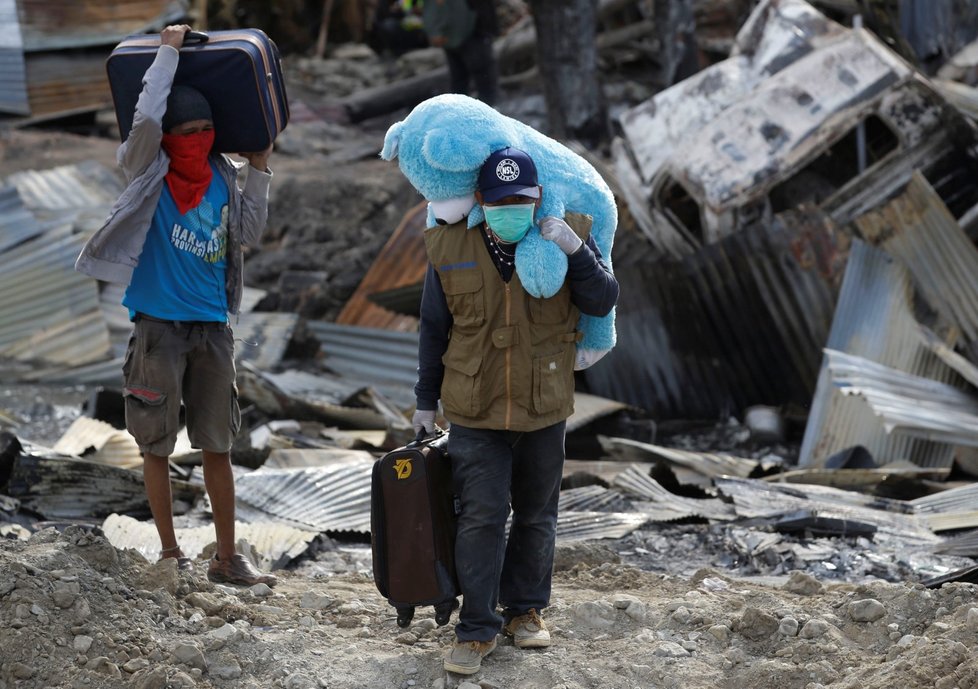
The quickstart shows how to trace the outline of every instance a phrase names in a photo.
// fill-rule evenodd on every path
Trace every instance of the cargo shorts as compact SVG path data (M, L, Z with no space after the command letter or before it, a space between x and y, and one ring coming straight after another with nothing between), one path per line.
M240 411L237 398L232 333L229 324L216 322L181 322L160 320L137 314L123 364L126 427L142 451L167 458L173 452L180 425L181 401L185 408L185 419L191 445L195 448L218 453L228 452L240 427Z

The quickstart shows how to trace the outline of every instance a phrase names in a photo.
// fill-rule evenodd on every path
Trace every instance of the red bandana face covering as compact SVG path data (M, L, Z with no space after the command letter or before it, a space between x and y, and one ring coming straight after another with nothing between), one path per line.
M215 136L214 129L195 133L179 135L164 133L162 137L162 147L170 158L169 172L164 177L180 213L184 214L200 203L212 179L212 170L208 160L208 156L213 145Z

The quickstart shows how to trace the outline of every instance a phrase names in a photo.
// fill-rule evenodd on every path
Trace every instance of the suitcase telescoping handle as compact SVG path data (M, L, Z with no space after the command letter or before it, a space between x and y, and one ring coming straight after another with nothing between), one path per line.
M191 30L186 32L184 35L184 40L183 44L186 46L193 45L202 45L208 42L209 38L208 34L204 32Z
M435 431L429 435L426 432L424 428L416 435L415 439L406 446L408 448L414 447L438 439L447 432L445 430L435 425Z

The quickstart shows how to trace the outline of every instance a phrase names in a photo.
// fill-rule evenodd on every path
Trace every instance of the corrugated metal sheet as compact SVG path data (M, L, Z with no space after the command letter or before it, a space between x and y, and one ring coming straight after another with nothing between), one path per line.
M978 363L978 250L961 229L954 217L921 173L917 171L903 193L889 201L886 205L857 219L856 224L864 238L902 260L911 272L922 295L947 323L960 330L968 346L974 348L970 358Z
M888 433L900 433L950 444L978 446L978 397L943 383L898 371L861 358L826 349L829 370L833 383L843 395L859 397L864 401L875 420ZM891 460L912 458L885 458Z
M616 448L633 448L643 454L649 459L662 459L705 476L712 477L727 476L746 477L759 466L760 460L737 457L729 455L687 451L650 444L623 438L610 438L604 443L606 448L614 452Z
M923 519L916 515L908 513L913 507L907 503L823 486L773 483L748 479L718 479L717 486L722 494L733 500L737 516L746 518L769 517L804 510L814 510L819 516L845 518L875 524L878 529L877 536L885 535L897 537L905 541L928 545L939 543L940 539L928 529Z
M315 532L273 523L252 524L235 522L235 540L245 540L252 546L259 557L258 567L264 572L282 568L308 550L310 545L319 535ZM105 519L101 527L108 541L116 548L136 550L152 563L160 557L160 545L155 526L148 522L141 522L130 517L112 514ZM214 527L208 526L175 529L177 540L186 557L197 558L207 546L215 542Z
M830 327L834 298L834 285L844 254L836 245L836 230L824 216L814 212L803 214L784 214L769 226L755 226L710 245L679 261L642 262L640 254L616 262L616 273L623 288L617 308L618 346L601 363L585 371L589 392L652 411L659 417L716 418L756 404L794 403L806 407L814 393L821 351Z
M84 454L86 459L124 468L141 467L143 460L134 438L125 430L120 430L102 421L87 417L78 417L53 447L55 451L66 454L80 456Z
M124 190L123 180L117 171L96 161L89 160L73 165L66 165L44 170L30 170L13 173L7 177L7 184L16 187L25 206L39 217L43 217L43 211L74 211L94 208L107 210Z
M127 35L160 29L188 16L189 3L185 0L72 0L15 0L19 8L20 29L23 37L24 49L28 51L47 50L88 46L105 46L109 48Z
M615 513L567 511L558 514L556 537L557 541L570 541L588 539L613 538L620 538L649 522L647 515L640 513Z
M264 469L236 478L236 493L239 504L238 517L250 522L272 518L301 527L329 533L346 532L368 534L370 529L370 479L373 461L350 461L333 466L303 469ZM563 540L594 538L621 538L649 520L645 513L597 512L567 510L558 514L557 538ZM587 502L593 505L596 501L591 497Z
M369 294L422 283L428 263L423 238L427 214L427 202L421 202L406 214L336 319L337 324L362 326L409 332L417 330L418 321L415 317L401 315L383 308L369 300Z
M362 450L323 448L319 449L300 448L278 448L271 451L263 467L269 469L301 468L326 466L335 464L339 462L373 462L375 458L369 452Z
M320 321L309 321L307 327L320 341L326 365L337 373L351 378L358 377L365 381L373 383L393 382L413 386L417 379L419 336L416 330L412 332L398 332L388 329L373 328Z
M909 374L942 382L957 384L961 379L934 354L913 314L913 292L911 276L902 264L881 250L854 240L826 348L847 353ZM901 458L911 460L923 466L950 466L952 447L915 437L888 434L859 399L843 394L834 383L826 360L822 367L799 457L801 466L823 466L826 459L836 453L857 445L865 446L880 463Z
M299 319L298 315L293 313L265 312L248 312L232 317L231 323L235 341L235 358L237 363L247 362L261 369L272 369L280 362L287 348Z
M0 111L17 115L26 115L30 114L27 87L23 38L17 14L16 0L0 0Z
M673 521L686 518L697 517L720 521L731 520L736 516L731 506L718 499L696 499L679 496L668 491L649 475L647 467L634 466L616 477L614 486L623 490L628 494L646 501L648 503L636 503L635 507L646 515L650 521L661 522Z
M16 188L11 186L0 187L0 253L36 236L42 232L42 227L24 205Z
M75 365L90 363L108 357L110 349L108 329L101 317L97 285L95 281L73 270L74 261L86 239L81 235L69 235L54 239L44 235L0 254L0 336L0 354L22 358L42 357L56 363Z
M300 469L263 469L236 478L236 496L239 504L238 517L246 521L252 522L273 518L306 529L330 533L352 532L365 534L370 532L370 493L372 461L350 461L332 466Z
M578 488L562 489L559 496L559 511L608 512L622 512L627 506L626 501L620 491L613 490L597 485L591 485Z
M88 50L75 50L51 53L27 53L24 59L31 119L36 119L109 108L113 105L105 68L105 61L110 48Z
M945 490L909 501L910 505L919 513L924 515L959 512L974 509L978 502L978 483L969 484Z

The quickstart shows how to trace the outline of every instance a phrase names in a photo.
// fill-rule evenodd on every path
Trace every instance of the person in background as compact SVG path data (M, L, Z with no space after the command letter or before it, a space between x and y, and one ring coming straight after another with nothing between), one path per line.
M378 9L374 27L374 50L380 54L396 58L410 51L428 47L429 43L423 28L422 18L423 0L395 0L388 5L382 5Z
M123 301L135 325L123 363L126 424L144 456L143 474L148 500L161 543L161 558L175 558L180 569L193 570L193 562L182 553L174 532L168 457L173 451L180 424L181 400L185 406L187 431L193 446L202 450L204 479L213 514L217 548L207 572L210 581L243 585L276 584L276 577L260 573L247 558L235 552L235 490L229 451L240 424L235 377L233 336L227 315L238 311L243 290L242 245L256 243L265 227L271 174L267 166L272 146L261 152L239 154L250 164L243 190L236 184L240 167L224 155L212 153L215 131L209 103L197 89L173 83L187 25L173 25L161 31L161 45L143 80L132 128L116 155L129 183L104 224L85 245L76 262L76 269L97 279L128 284Z
M498 71L493 49L493 38L497 31L497 23L494 5L491 0L426 0L423 13L424 30L431 45L444 50L449 71L451 93L468 94L470 84L474 83L478 99L488 104L493 105L498 97Z
M550 646L550 634L539 612L549 604L566 420L573 413L575 352L579 314L606 316L617 302L619 287L590 234L590 216L569 213L566 218L546 217L539 221L541 236L557 244L569 259L564 285L550 298L533 298L523 288L514 267L517 247L532 225L543 194L532 158L523 151L506 147L491 154L480 169L476 199L486 214L483 226L467 230L466 220L430 228L424 233L428 260L420 313L419 373L413 426L416 433L433 433L439 398L450 426L448 452L461 509L458 519L455 561L463 601L455 631L456 639L443 662L446 670L462 674L477 673L484 657L495 649L500 630L511 636L519 649ZM505 530L511 506L513 519L508 538Z

